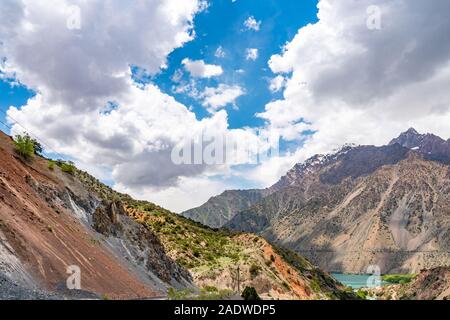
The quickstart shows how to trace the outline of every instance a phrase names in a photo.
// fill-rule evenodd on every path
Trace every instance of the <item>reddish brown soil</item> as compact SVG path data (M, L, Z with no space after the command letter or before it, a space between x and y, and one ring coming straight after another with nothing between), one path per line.
M301 300L306 300L314 298L307 284L299 273L286 263L273 249L273 247L266 243L264 246L264 256L267 261L274 259L274 266L289 285L296 296Z
M50 185L57 190L63 190L64 184L57 174L52 172L48 169L46 159L36 158L29 164L20 160L14 153L11 139L0 132L0 231L2 231L29 273L44 287L50 290L54 289L58 284L64 284L68 276L65 269L72 264L81 267L81 281L82 289L117 299L148 297L157 296L156 292L146 286L114 257L100 242L95 240L99 237L83 225L67 210L63 208L58 208L59 213L54 209L26 182L26 178Z

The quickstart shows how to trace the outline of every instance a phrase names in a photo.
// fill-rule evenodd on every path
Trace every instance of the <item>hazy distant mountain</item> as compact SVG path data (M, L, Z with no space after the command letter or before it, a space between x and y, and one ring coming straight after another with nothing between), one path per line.
M412 128L386 146L346 146L335 154L315 156L302 164L298 164L281 179L262 200L234 215L226 226L233 229L259 233L269 239L294 249L308 257L315 263L327 270L349 272L364 272L370 264L379 264L383 272L394 271L417 271L424 267L433 267L450 263L449 255L450 243L450 186L448 142L434 135L421 135Z
M218 196L212 198L202 206L184 212L181 214L185 217L209 226L215 228L221 227L230 221L236 213L245 209L260 201L265 196L268 194L266 190L229 190Z

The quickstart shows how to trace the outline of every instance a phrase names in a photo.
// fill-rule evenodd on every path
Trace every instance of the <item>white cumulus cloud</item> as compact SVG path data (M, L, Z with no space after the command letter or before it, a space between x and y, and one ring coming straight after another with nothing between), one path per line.
M318 5L318 22L301 28L293 39L284 47L283 52L270 58L269 64L273 72L287 78L282 100L271 102L259 116L267 120L269 127L285 132L287 138L295 138L295 130L300 134L304 126L296 127L300 123L308 123L309 129L316 132L304 145L305 153L326 152L347 142L366 144L384 144L402 131L412 126L423 132L433 132L446 138L450 138L450 92L448 88L450 77L450 23L445 13L450 11L450 2L443 0L424 2L376 0L321 0ZM369 28L374 6L379 9L380 29ZM271 86L274 90L280 88L283 79L276 77Z
M74 1L52 0L2 0L0 4L0 44L1 66L1 71L13 76L24 85L36 91L36 95L21 108L11 107L8 112L9 120L15 119L33 134L43 139L51 151L56 151L72 158L79 166L113 179L115 185L138 195L142 192L151 200L164 200L160 204L172 209L179 209L182 203L188 209L189 197L181 188L177 194L185 198L173 200L168 197L183 181L190 185L205 175L212 175L227 170L227 166L187 165L176 165L171 160L171 152L174 146L182 140L206 132L217 134L230 135L235 139L242 140L241 135L255 136L251 131L229 130L227 115L223 110L201 120L197 120L195 114L154 85L137 85L131 80L130 65L137 65L151 75L165 67L168 54L193 38L193 21L195 14L204 8L203 2L194 0L152 0L130 4L111 0ZM80 7L81 29L66 28L73 4ZM207 95L213 107L221 103ZM12 132L23 131L21 126L15 125ZM180 72L174 80L180 81ZM215 189L211 187L209 197Z
M183 65L186 70L194 77L205 78L209 78L217 76L219 76L224 73L222 67L217 65L207 64L202 60L191 60L187 58L185 58L182 62Z
M206 87L201 96L203 100L203 106L207 108L210 112L214 112L219 109L231 104L231 105L236 106L236 99L245 94L244 89L237 85L231 85L221 84L215 88L210 87Z
M270 91L275 92L277 92L281 90L285 87L286 83L286 78L281 75L279 75L270 80L269 87Z

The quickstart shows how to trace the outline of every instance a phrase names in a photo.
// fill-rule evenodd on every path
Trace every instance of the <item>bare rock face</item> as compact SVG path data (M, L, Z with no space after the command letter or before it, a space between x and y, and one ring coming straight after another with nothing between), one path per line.
M166 283L175 286L182 287L192 282L192 278L188 271L177 264L167 256L161 243L156 235L148 229L128 216L123 204L119 201L103 201L93 215L93 228L98 232L108 237L110 245L117 252L145 272L151 279L153 274Z
M126 213L121 202L107 202L105 201L97 208L93 215L93 226L96 231L104 235L109 236L118 236L123 232L123 228L120 222L120 216L126 217Z
M48 297L56 296L60 297L81 298L80 293L92 293L91 297L100 297L104 295L114 299L145 298L164 296L170 286L181 288L192 287L192 279L190 274L165 254L164 249L156 235L133 219L129 218L122 202L101 200L107 198L115 199L118 194L91 176L78 170L72 174L65 173L57 166L50 167L47 159L37 156L29 161L22 161L15 156L12 139L0 132L0 275L9 278L0 284L0 291L18 299L27 297L27 292L39 292L48 293ZM77 266L81 273L81 290L73 297L74 291L66 292L67 266ZM131 200L130 196L120 195L127 201ZM9 287L12 282L18 287Z
M295 187L286 188L266 198L258 204L236 215L227 226L234 229L257 232L276 242L287 246L302 254L321 267L327 270L355 273L366 272L369 265L378 265L384 273L391 272L416 272L425 267L433 267L449 264L450 196L450 180L448 176L448 168L445 164L426 160L419 154L412 153L396 163L380 166L374 172L353 177L344 170L349 166L342 162L323 168L317 172L306 177Z
M390 143L390 145L398 144L409 149L414 150L423 154L426 159L432 160L436 160L447 163L450 163L450 140L446 141L439 137L435 135L431 134L422 134L418 133L415 129L412 128L407 131L401 134L398 138L394 139Z

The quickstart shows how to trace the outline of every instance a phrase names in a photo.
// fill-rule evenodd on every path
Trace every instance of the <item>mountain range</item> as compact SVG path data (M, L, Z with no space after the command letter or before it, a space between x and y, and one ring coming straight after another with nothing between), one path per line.
M337 152L326 155L317 155L295 166L275 184L267 189L246 191L228 191L211 199L204 205L181 214L213 227L224 227L229 229L256 233L277 244L290 248L303 255L320 267L328 271L351 273L366 273L369 266L377 265L383 273L418 273L421 269L450 264L450 141L431 134L421 134L411 128L384 146L364 146L346 145Z
M186 217L171 212L153 203L138 200L114 190L72 164L61 160L54 161L36 154L29 160L20 155L12 138L0 132L0 299L152 299L157 298L188 299L228 299L236 296L245 287L253 287L263 299L357 299L356 295L327 272L365 273L369 266L378 265L382 273L416 273L425 268L434 268L406 288L388 288L378 293L385 298L406 289L411 297L438 273L442 289L431 291L428 296L448 296L448 277L447 266L449 262L450 232L450 153L449 142L433 135L421 135L411 128L386 146L345 146L335 153L315 156L295 166L273 186L260 190L234 190L215 197L202 206L185 213ZM73 270L79 269L81 288L68 290L67 284Z

